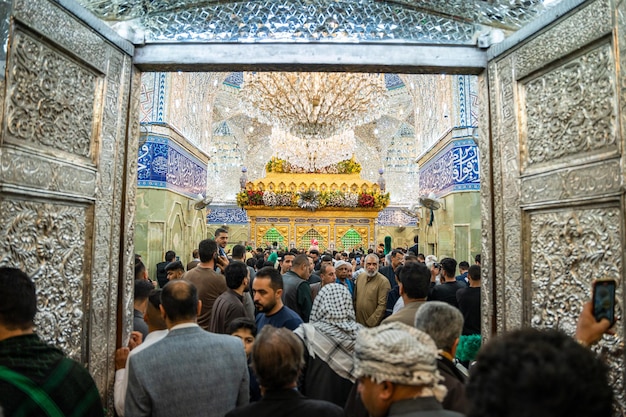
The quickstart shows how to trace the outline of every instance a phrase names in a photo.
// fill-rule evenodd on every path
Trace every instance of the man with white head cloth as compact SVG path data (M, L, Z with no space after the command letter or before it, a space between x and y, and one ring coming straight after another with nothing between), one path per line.
M358 334L355 347L355 370L359 383L359 392L363 402L371 417L462 417L462 414L443 409L441 403L447 392L446 388L440 383L442 379L437 369L437 348L430 336L423 332L400 322L394 322L369 329L363 329Z

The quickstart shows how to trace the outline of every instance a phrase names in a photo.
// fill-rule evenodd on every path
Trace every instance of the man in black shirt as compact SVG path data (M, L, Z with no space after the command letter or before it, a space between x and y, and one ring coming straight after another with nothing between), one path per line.
M462 284L457 281L455 276L457 263L453 258L443 258L440 263L442 272L442 284L433 286L432 288L427 301L442 301L458 308L458 304L456 296L457 289L463 288Z
M458 290L456 294L458 305L464 318L463 335L481 334L481 280L481 267L478 265L472 265L469 269L468 275L469 281L469 287Z

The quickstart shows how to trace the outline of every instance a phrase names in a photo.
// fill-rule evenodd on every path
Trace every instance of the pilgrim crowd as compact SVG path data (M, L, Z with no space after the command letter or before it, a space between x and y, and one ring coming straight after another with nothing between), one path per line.
M519 329L482 341L480 255L470 262L419 254L416 238L414 247L343 252L325 252L314 246L305 251L279 249L277 244L255 250L238 245L228 249L228 230L219 228L213 238L200 242L191 262L184 265L171 250L157 266L156 280L151 280L139 255L135 259L134 328L127 345L115 351L115 381L113 403L117 416L213 416L218 417L307 416L415 416L434 417L611 416L613 399L606 365L590 348L614 325L606 319L595 321L590 302L582 306L575 336L553 330ZM0 416L99 416L105 413L99 392L86 369L40 339L33 328L37 305L35 283L19 269L0 267Z

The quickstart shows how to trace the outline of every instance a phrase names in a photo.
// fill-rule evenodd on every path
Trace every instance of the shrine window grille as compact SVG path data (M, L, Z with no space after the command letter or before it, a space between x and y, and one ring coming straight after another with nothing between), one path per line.
M314 229L309 229L300 239L298 244L298 248L307 251L312 245L312 241L315 240L318 242L318 245L320 252L326 251L327 247L326 243L320 233Z
M340 238L341 246L343 247L339 248L344 251L351 251L354 249L361 249L363 244L363 240L360 234L354 229L350 229Z
M264 235L262 239L262 244L266 247L271 247L275 241L277 242L279 248L286 248L285 240L284 236L275 228L270 228Z

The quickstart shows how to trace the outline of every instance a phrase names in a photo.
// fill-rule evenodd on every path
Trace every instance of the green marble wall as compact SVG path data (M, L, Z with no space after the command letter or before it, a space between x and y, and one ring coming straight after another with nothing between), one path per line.
M198 242L210 236L206 223L206 209L197 210L187 204L191 199L172 191L161 189L139 188L137 192L137 204L135 236L135 252L141 255L151 278L156 279L156 264L164 260L164 253L168 250L174 250L184 265L192 259L192 250L197 247Z
M419 250L425 254L434 254L440 259L444 257L453 257L459 262L464 260L472 263L474 256L481 251L481 224L480 201L480 192L476 191L454 193L450 194L442 199L443 203L439 210L434 211L434 220L432 226L428 225L430 218L430 210L423 208L424 216L420 225L419 240Z

